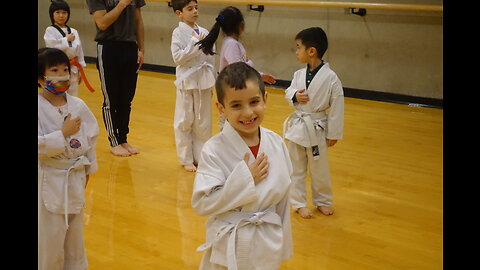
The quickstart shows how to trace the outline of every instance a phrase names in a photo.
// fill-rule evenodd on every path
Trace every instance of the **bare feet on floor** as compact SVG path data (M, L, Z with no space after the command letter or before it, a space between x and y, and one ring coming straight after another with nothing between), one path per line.
M333 215L333 211L334 212L332 208L331 207L321 206L317 206L317 209L323 214L328 216L329 215Z
M118 156L127 157L125 156L129 156L132 154L129 151L120 145L116 145L118 146L110 147L110 152L115 155Z
M298 208L296 211L302 218L309 219L313 217L313 214L311 210L307 207L300 207L302 208Z
M124 143L120 145L125 149L132 155L138 154L140 153L139 150L133 147L127 143Z
M187 171L191 172L195 172L197 168L194 164L186 164L188 165L183 165L184 169Z

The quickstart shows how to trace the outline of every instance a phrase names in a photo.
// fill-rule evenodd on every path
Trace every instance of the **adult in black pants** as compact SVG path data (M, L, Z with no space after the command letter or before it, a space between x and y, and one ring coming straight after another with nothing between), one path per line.
M102 111L104 122L110 143L110 151L116 156L129 156L140 152L126 141L128 136L131 105L135 93L138 71L143 63L144 55L144 28L140 8L146 5L144 0L86 0L90 13L93 17L96 24L97 32L95 39L97 43L97 68L99 72L104 100Z

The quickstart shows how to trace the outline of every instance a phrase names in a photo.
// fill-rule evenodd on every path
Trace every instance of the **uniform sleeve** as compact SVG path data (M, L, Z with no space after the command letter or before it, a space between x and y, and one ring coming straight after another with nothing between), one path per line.
M218 157L211 156L202 152L199 169L195 176L192 198L192 206L197 214L204 216L211 215L217 215L237 208L257 200L257 196L253 178L246 163L242 160L238 163L226 179L222 179L222 173L218 165Z
M45 45L46 47L55 48L63 50L67 49L69 46L68 42L66 37L62 37L59 33L58 30L53 27L48 26L46 29L44 36Z
M80 37L78 33L78 31L77 30L75 35L78 42L78 48L77 55L79 64L84 67L86 66L86 63L84 59L84 54L82 45Z
M171 50L174 63L178 66L179 65L186 65L190 61L198 56L203 52L200 50L198 44L196 47L195 43L199 40L192 35L192 36L187 45L182 44L179 31L174 30L172 34Z
M285 91L285 98L291 107L296 105L293 100L294 97L296 92L301 89L298 88L298 72L295 72L294 75L293 80L292 78L291 84Z
M48 134L44 134L41 127L40 118L38 124L38 158L41 159L56 156L62 154L65 150L66 145L66 141L61 130L55 131Z
M282 221L283 237L282 260L286 260L293 256L293 246L291 225L290 216L290 211L289 192L287 192L285 197L277 204L276 208L276 212L280 217ZM281 141L284 158L287 164L286 164L289 174L290 180L293 172L293 169L289 155L288 150L283 140Z
M87 137L88 143L90 147L86 153L87 158L91 164L86 174L92 174L98 170L98 164L96 154L96 144L99 131L98 123L95 117L91 111L86 104L82 101L82 122L84 122L88 128L87 133Z
M342 84L339 80L335 80L332 84L332 89L330 99L330 110L328 116L328 122L327 133L326 138L337 140L342 139L343 135L344 117L344 97Z

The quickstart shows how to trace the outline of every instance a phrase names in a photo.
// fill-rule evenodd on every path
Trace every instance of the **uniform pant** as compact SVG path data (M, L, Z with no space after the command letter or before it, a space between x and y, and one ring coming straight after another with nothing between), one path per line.
M296 209L307 206L306 193L306 183L307 169L309 169L311 181L312 201L315 206L332 206L332 192L330 174L328 165L327 148L324 136L320 136L319 149L319 157L318 161L313 159L311 147L304 147L288 140L287 146L293 167L292 181L292 185L290 193L290 200L293 208Z
M212 121L212 110L211 106L212 88L200 90L196 89L192 90L183 90L177 89L176 96L176 101L174 119L174 130L177 154L181 165L194 164L192 163L198 164L202 147L205 142L211 137Z
M68 231L65 222L65 216L62 214L55 214L47 210L39 194L38 213L38 270L84 270L88 268L87 258L84 246L83 229L83 210L78 214L68 214L68 220L69 226Z
M99 72L104 100L102 108L103 119L111 146L116 146L127 142L127 135L129 132L129 124L131 108L131 103L134 97L136 88L138 63L137 65L138 49L136 42L105 41L97 43L97 68Z

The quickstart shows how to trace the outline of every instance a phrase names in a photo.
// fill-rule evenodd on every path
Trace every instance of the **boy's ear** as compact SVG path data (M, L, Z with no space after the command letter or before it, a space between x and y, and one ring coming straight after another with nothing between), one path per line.
M182 13L183 12L179 10L175 10L175 14L177 17L181 17Z
M266 106L267 103L267 99L268 93L269 92L265 91L264 98L264 103Z
M308 53L310 57L314 57L315 56L317 52L316 48L312 46L313 47L308 48Z
M224 113L225 108L224 107L222 104L217 101L216 102L216 106L218 110L219 114L219 115L223 115Z

